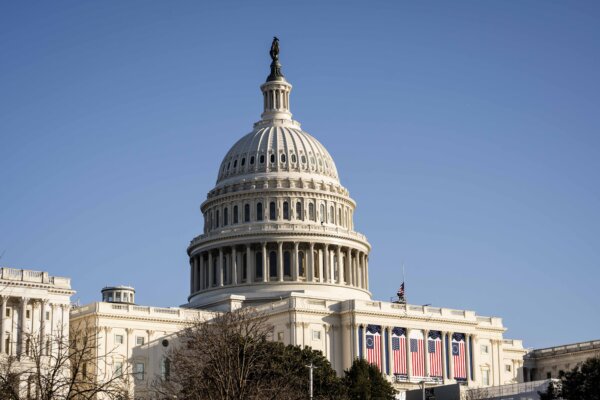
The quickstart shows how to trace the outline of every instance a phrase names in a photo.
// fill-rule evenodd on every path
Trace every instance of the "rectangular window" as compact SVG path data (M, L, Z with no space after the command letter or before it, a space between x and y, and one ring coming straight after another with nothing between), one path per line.
M484 386L489 386L489 370L483 370L482 373L482 382Z
M321 340L321 331L315 330L313 330L312 333L312 339L315 340Z
M480 348L481 348L481 353L486 354L489 352L489 348L488 345L482 344Z
M7 306L6 311L6 317L10 317L11 313L11 308L8 308Z
M115 368L114 373L115 371L115 376L119 377L122 375L123 371L123 363L120 361L116 361L115 364Z
M48 320L50 320L50 312L48 311L46 311L45 315L45 319Z
M138 337L140 336L136 337L136 345L139 346L144 345L145 341L145 338L143 337Z
M138 380L143 380L144 378L145 367L144 363L140 362L136 362L134 368L135 368L134 373L135 378Z
M280 342L283 342L284 340L284 332L278 332L277 336L277 340Z
M511 365L507 364L505 366L505 371L507 372L511 372L512 368L511 369Z
M547 372L546 377L548 378L546 379L551 379L552 377L552 376L551 372Z
M30 310L26 310L26 318L29 319L31 318L31 312Z
M118 344L123 344L124 342L124 336L119 334L116 334L115 337L115 343Z

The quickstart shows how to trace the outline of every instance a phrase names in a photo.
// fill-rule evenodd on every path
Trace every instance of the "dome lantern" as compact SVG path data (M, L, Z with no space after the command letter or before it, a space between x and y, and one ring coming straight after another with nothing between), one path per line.
M270 53L272 60L270 67L271 71L265 83L260 87L263 93L264 111L261 115L262 121L273 120L291 121L292 117L289 105L289 101L292 85L287 82L281 71L281 65L279 61L279 41L277 37L274 37L271 48Z

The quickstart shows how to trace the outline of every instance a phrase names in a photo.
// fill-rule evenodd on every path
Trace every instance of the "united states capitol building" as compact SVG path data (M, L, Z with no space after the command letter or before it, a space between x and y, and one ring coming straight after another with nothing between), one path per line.
M501 318L478 315L475 311L452 309L375 300L369 290L369 254L372 246L353 224L357 205L340 181L335 162L325 147L312 135L302 130L300 123L292 118L290 103L292 86L285 78L278 58L278 43L274 41L270 75L260 87L264 111L251 130L229 148L216 172L217 180L200 206L205 225L200 235L192 239L187 249L189 257L190 291L186 304L180 307L162 308L135 304L134 288L117 286L103 289L102 301L74 308L70 312L71 328L87 320L104 338L98 352L116 349L111 355L112 365L133 372L132 393L139 398L149 388L154 378L165 371L165 355L179 330L197 318L209 319L213 313L252 306L265 313L273 327L273 338L286 344L306 346L322 351L340 376L356 358L365 358L379 367L384 375L401 390L415 389L422 382L430 386L457 382L469 387L485 387L521 381L525 351L520 340L507 339ZM94 371L100 380L106 371Z

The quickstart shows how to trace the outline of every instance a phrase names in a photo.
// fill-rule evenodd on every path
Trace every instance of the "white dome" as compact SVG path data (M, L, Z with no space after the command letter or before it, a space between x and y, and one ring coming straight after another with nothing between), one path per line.
M339 182L336 166L331 156L322 144L313 137L299 128L290 124L279 126L260 126L250 133L244 136L234 144L222 161L218 175L217 184L232 177L244 177L258 173L279 172L286 173L295 172L323 177Z

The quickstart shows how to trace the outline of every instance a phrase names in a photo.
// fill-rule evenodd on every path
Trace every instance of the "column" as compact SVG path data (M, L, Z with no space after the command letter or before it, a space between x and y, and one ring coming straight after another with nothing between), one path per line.
M254 268L252 268L252 258L251 249L250 245L246 245L246 271L247 283L252 283L253 281Z
M284 280L283 261L283 244L280 240L280 242L277 242L278 247L277 256L277 269L278 281L282 282Z
M47 299L43 299L41 302L41 309L40 332L40 354L45 354L44 349L44 348L46 341L46 312L48 301Z
M498 362L497 366L498 370L498 385L501 385L505 383L502 378L503 373L504 369L504 366L502 346L503 342L500 338L498 341L497 339L498 358Z
M441 333L442 344L441 349L442 347L442 377L445 384L448 377L446 359L447 359L446 338L447 332L443 331Z
M208 286L209 288L213 286L214 278L213 272L214 274L213 266L212 253L210 250L208 253L208 273L209 279Z
M19 356L23 355L25 350L26 334L26 317L25 319L26 310L29 300L28 298L21 298L20 303L19 325L18 327L19 347L17 353Z
M198 264L198 259L199 258L195 257L190 261L192 261L190 266L192 270L192 274L191 272L192 278L190 284L190 293L195 293L198 289L197 278L198 280L198 270L197 272Z
M453 332L448 332L448 346L449 364L448 379L453 380L454 378L454 362L452 352L452 340Z
M465 350L466 364L466 374L467 382L471 381L471 361L470 340L470 336L472 335L465 334L465 346L466 352Z
M365 254L365 280L366 286L365 284L365 289L369 290L369 272L368 274L369 266L368 256L369 255Z
M361 252L357 250L356 253L355 259L356 269L356 278L355 285L358 287L362 287L361 266Z
M387 358L386 349L386 327L382 326L381 327L381 337L380 344L381 350L380 348L381 354L381 370L382 374L386 374L386 365L390 365L386 363ZM339 261L338 264L339 266Z
M336 282L343 285L345 281L344 276L344 264L342 263L341 250L341 246L337 245L337 258L338 278L338 282Z
M430 359L428 349L429 334L429 330L425 328L424 333L424 350L425 364L424 362L425 370L425 376L428 377L430 376Z
M267 267L267 256L266 252L267 252L266 242L262 242L262 258L263 282L267 282L269 279Z
M405 344L406 362L407 368L407 376L409 380L409 382L413 375L412 370L412 363L410 349L410 337L411 329L407 328L406 327L405 333L406 337Z
M0 354L5 354L7 349L5 347L5 342L6 338L5 331L5 323L6 309L8 300L8 296L1 296L0 301L1 308L0 309Z
M346 269L347 267L346 274L346 280L348 285L352 285L353 280L352 273L352 251L349 247L347 250L345 263Z
M330 262L329 245L325 243L324 247L323 262L323 267L325 274L326 275L322 278L325 278L325 282L326 282L330 283L332 280L330 267L329 266Z
M309 246L309 255L307 259L308 261L307 281L312 282L313 282L314 278L314 243L310 241Z
M388 334L387 335L387 346L388 350L387 359L389 367L389 369L388 373L390 376L394 376L394 369L392 345L392 327L387 327L386 329Z
M362 328L362 339L361 337L362 347L361 351L362 353L363 359L367 360L366 353L366 335L367 325L363 325Z
M199 256L199 268L200 282L199 287L201 290L206 288L206 271L205 273L206 267L206 263L204 259L204 255L202 252Z
M223 249L219 247L218 269L217 270L217 285L221 287L223 286L224 271L223 270L223 260L224 258Z
M292 274L292 280L294 281L298 281L299 277L299 243L294 241L293 265Z
M231 268L231 279L232 285L237 285L238 281L238 277L239 275L240 277L238 265L239 266L237 255L236 247L232 246Z
M473 334L472 336L471 334L472 346L471 353L472 357L473 363L472 362L473 381L478 382L479 380L479 374L478 355L479 353L477 336Z

